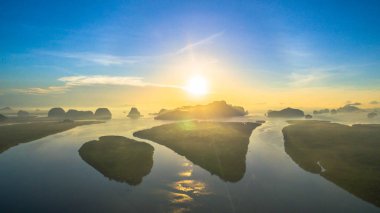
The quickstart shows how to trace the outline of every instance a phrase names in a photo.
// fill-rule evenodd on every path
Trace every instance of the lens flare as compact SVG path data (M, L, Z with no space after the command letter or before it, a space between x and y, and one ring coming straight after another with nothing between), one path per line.
M200 76L193 76L187 83L187 84L185 87L185 89L189 94L197 96L202 96L207 94L208 92L208 83L206 79L204 77Z

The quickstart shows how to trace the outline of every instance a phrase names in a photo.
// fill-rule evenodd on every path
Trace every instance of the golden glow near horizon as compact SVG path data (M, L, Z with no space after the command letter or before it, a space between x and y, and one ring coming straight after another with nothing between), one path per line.
M201 96L205 95L209 93L208 83L206 79L202 76L198 75L191 77L188 81L185 87L185 90L190 94L196 96Z

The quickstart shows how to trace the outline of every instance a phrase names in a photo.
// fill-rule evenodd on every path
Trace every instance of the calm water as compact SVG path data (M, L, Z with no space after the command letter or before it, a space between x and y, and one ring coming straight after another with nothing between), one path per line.
M143 182L136 186L131 186L108 179L80 158L78 150L83 143L105 135L119 135L133 138L132 133L135 131L166 123L147 118L137 120L113 120L103 124L84 126L11 148L0 155L0 212L16 211L55 212L162 212L183 212L187 211L218 212L288 211L305 212L336 211L343 212L380 212L380 208L359 199L318 175L306 172L297 166L284 151L281 129L287 124L283 121L269 121L253 131L250 140L249 149L246 158L247 169L243 179L236 183L225 182L218 177L192 163L168 148L152 142L144 140L154 147L154 164L150 174L144 177Z

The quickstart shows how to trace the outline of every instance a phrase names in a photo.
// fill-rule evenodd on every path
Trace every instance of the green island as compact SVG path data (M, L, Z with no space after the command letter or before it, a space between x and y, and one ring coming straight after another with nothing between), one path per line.
M58 121L47 122L49 121L41 122L34 122L17 124L1 125L0 128L0 153L1 153L12 147L22 143L26 143L51 135L71 129L79 126L92 124L103 123L98 121L80 121L72 122L74 121L68 122L62 121L56 122Z
M260 123L226 122L212 122L189 121L177 123L167 124L140 131L134 133L134 136L141 138L150 140L167 147L171 149L213 174L215 174L225 181L233 182L237 182L244 176L246 168L245 160L249 142L249 138L253 129L261 125Z
M318 174L337 185L358 197L380 207L380 124L361 124L350 126L324 121L289 121L290 125L284 128L283 132L285 143L285 151L292 159L296 163L303 169L309 172Z
M153 165L153 156L154 148L150 145L144 142L140 142L135 140L120 136L104 136L99 138L99 140L90 141L83 144L79 150L79 154L83 160L105 176L113 180L120 182L125 182L131 185L137 185L141 183L144 176L149 174Z

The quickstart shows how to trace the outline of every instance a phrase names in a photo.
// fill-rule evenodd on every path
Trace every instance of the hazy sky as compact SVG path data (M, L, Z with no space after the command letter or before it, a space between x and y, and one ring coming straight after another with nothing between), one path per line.
M155 104L170 105L224 99L235 104L265 107L292 105L302 107L335 107L349 101L367 103L380 100L380 1L304 1L117 1L2 1L0 4L0 106L77 106L108 105L113 106ZM209 94L203 97L193 97L181 89L193 75L202 75L209 82Z

